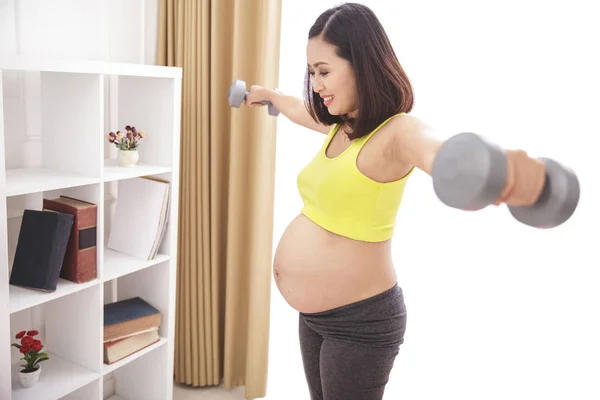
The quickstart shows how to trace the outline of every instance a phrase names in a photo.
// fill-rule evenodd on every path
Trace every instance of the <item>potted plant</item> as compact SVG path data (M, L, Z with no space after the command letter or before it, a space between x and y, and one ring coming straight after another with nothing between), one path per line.
M20 331L15 336L16 339L20 339L20 343L13 343L10 345L18 348L23 357L20 359L26 361L19 372L20 382L26 388L33 387L38 380L41 370L41 362L49 359L48 353L42 351L43 347L41 340L34 338L40 333L36 330Z
M115 144L119 151L118 158L119 165L123 167L132 167L136 165L139 159L138 146L139 148L139 141L145 137L144 132L138 130L133 126L125 126L126 134L121 133L121 131L111 132L108 135L109 142Z

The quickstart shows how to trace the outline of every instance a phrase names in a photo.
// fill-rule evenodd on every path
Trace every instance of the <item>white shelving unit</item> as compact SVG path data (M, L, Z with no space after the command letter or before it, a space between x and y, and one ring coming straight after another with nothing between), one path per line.
M181 83L181 68L68 60L46 60L34 58L2 56L0 63L0 165L4 170L0 175L0 299L0 399L72 400L79 399L163 400L172 398L178 213ZM60 279L56 292L48 293L13 286L8 283L24 209L41 209L43 199L56 197L62 194L93 202L98 206L97 237L97 279L79 284ZM171 181L169 223L165 237L156 257L148 262L106 248L117 194L118 182L141 176L154 177ZM161 311L160 341L112 365L103 363L103 304L139 295ZM9 346L18 331L37 328L51 360L44 361L39 382L32 388L23 388L18 379L19 351ZM133 168L120 168L116 162L117 150L107 140L108 131L124 130L125 125L132 125L148 134L141 142L139 164ZM13 131L19 124L13 112L15 105L13 91L20 79L29 79L38 83L39 90L19 97L22 106L38 118L39 136L18 138L23 133ZM25 148L30 152L22 160L15 156Z

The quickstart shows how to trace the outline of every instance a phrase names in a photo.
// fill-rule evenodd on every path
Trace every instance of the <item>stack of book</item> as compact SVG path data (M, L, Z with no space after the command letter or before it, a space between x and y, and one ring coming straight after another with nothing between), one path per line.
M140 177L119 181L117 190L118 194L111 226L107 247L118 252L144 260L150 260L154 258L162 242L168 222L170 182L151 177Z
M48 292L54 292L57 288L59 277L76 283L88 282L97 278L97 233L96 229L97 219L97 205L82 200L64 196L53 199L43 198L43 210L28 209L24 210L13 261L9 284L16 286Z
M134 297L104 305L104 364L112 364L157 342L161 339L158 330L161 323L161 315L158 309L139 297Z

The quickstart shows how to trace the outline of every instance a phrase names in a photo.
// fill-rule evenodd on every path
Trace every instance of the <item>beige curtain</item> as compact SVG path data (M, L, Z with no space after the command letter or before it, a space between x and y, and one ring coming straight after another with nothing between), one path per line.
M222 383L227 388L245 385L247 400L266 396L270 310L276 119L268 115L267 109L231 108L228 103L228 91L233 79L245 80L248 87L253 84L276 88L278 80L281 0L160 0L158 51L157 64L183 67L181 146L181 177L175 353L175 381L195 386L218 385Z

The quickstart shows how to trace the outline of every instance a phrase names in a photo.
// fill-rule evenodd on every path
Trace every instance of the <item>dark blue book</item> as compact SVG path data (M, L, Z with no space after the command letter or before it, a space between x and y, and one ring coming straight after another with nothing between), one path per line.
M132 335L155 327L159 327L161 323L161 314L158 309L139 297L133 297L104 305L104 342L110 341Z
M58 280L67 248L74 219L73 215L65 213L50 211L44 211L25 209L23 215L9 282L11 285L49 292L54 292L57 288Z

